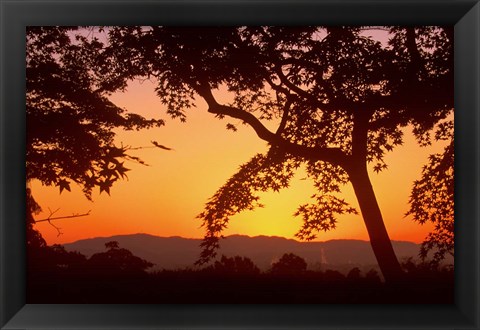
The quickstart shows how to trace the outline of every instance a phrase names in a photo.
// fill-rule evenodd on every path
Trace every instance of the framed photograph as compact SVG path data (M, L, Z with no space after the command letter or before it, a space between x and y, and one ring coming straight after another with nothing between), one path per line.
M54 328L388 328L405 329L436 328L475 329L479 327L479 161L480 9L478 1L359 2L339 1L224 1L1 1L1 228L1 329Z

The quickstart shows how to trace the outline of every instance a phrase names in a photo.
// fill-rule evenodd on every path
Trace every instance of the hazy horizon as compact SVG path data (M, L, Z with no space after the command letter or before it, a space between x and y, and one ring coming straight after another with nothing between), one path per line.
M299 243L322 243L334 241L348 241L371 242L367 239L343 238L337 238L325 240L317 240L307 241L301 240L297 238L290 238L281 236L271 235L256 235L254 236L242 234L233 234L225 236L220 242L231 237L261 238L275 238L298 242ZM81 241L93 239L104 239L117 237L132 236L147 236L159 238L179 238L189 240L203 240L203 237L188 237L176 235L168 236L163 236L142 232L135 232L137 233L118 234L114 234L106 236L95 236L82 238L77 240L63 243L61 245L65 244L69 244ZM392 242L404 243L410 243L419 244L421 243L407 240L392 240Z
M304 259L312 268L327 267L332 270L340 270L347 271L356 265L367 271L371 268L379 270L369 241L346 239L337 239L320 242L307 242L272 236L261 236L231 235L220 241L220 246L215 260L219 260L221 256L232 257L238 256L248 258L261 269L266 270L285 253L292 253ZM201 239L178 237L180 236L162 237L139 233L127 235L117 235L106 237L95 237L64 244L67 251L77 251L88 257L105 251L107 242L116 241L119 247L129 250L135 255L154 263L152 270L167 269L173 270L193 267L200 256L200 250ZM410 258L417 261L420 245L413 242L403 241L391 241L400 260L406 260ZM453 262L453 259L448 258L447 262Z

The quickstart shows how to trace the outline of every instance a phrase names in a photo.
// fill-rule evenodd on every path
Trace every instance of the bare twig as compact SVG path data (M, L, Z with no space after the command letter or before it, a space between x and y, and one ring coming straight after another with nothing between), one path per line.
M54 218L49 217L44 219L36 220L35 223L42 222L47 222L53 220L65 219L69 218L73 218L86 216L90 215L90 209L87 213L81 214L73 214L69 216L54 217Z
M87 216L89 215L91 210L85 213L81 214L75 214L75 213L69 216L53 217L52 217L55 213L59 211L60 209L53 211L49 208L49 212L50 212L49 216L47 218L38 220L34 220L34 223L45 222L47 222L53 227L57 230L57 237L63 234L61 231L61 228L53 224L51 221L54 220L64 219L82 217Z

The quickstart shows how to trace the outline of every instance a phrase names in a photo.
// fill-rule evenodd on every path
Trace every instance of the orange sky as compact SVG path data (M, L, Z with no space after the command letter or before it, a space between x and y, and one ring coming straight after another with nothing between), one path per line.
M118 105L148 117L167 119L167 125L161 128L138 132L119 132L117 141L134 147L151 146L150 140L154 140L175 150L167 151L156 148L143 149L132 152L151 166L144 166L131 162L126 163L130 170L128 180L117 182L111 190L111 195L94 191L94 202L89 202L78 187L72 187L72 192L59 193L58 187L44 187L38 182L30 183L35 198L45 211L35 219L42 219L48 216L48 210L60 209L54 216L61 216L92 211L88 217L60 220L54 222L64 233L58 237L55 229L45 221L36 225L49 244L69 242L84 238L122 234L142 233L163 236L203 237L204 231L199 220L195 218L202 210L207 199L245 162L255 154L267 150L267 144L258 138L250 127L240 124L236 133L224 128L228 121L238 125L238 121L220 120L207 112L204 100L197 101L198 107L189 112L186 125L167 118L160 103L153 90L154 86L150 81L131 83L127 92L114 95L111 99ZM429 154L443 151L443 144L427 148L419 148L407 129L404 144L385 157L390 169L379 174L371 173L371 178L391 239L420 242L431 229L429 225L418 225L404 215L408 208L407 201L413 181L420 177L421 166L425 163ZM266 193L261 195L265 208L242 213L232 218L229 227L223 234L267 235L293 238L301 224L301 219L292 216L298 205L308 202L313 190L311 181L299 180L305 176L300 171L293 180L290 188L279 193ZM338 217L338 225L336 230L318 235L317 241L344 238L368 239L361 215L347 215ZM349 184L344 190L344 198L358 208L352 189Z

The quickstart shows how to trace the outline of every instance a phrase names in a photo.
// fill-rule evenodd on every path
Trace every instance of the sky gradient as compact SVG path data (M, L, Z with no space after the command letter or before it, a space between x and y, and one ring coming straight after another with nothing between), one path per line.
M61 228L61 235L47 222L38 223L36 227L42 234L48 244L65 243L85 238L123 234L144 233L161 236L203 237L204 233L200 220L195 218L203 209L204 204L227 179L244 163L257 153L267 151L267 143L257 137L253 129L234 120L216 118L206 110L206 103L199 98L196 108L189 111L186 124L167 118L164 109L154 91L154 84L150 81L135 81L129 85L127 92L114 94L111 100L118 105L148 118L166 119L166 127L136 132L118 132L116 143L136 147L148 147L130 152L145 161L149 166L144 166L130 161L125 164L130 169L127 180L116 182L111 190L110 195L93 191L93 204L83 196L80 188L72 185L72 192L59 193L58 187L43 187L37 180L30 183L34 197L44 212L35 216L36 220L47 218L51 212L59 209L54 216L65 216L91 211L89 216L55 221L55 225ZM406 127L403 145L386 155L385 159L389 169L376 175L370 168L370 176L385 223L391 239L420 242L432 228L429 224L420 225L403 216L408 209L408 198L414 180L420 178L421 168L426 162L429 154L443 151L444 144L438 143L424 149L417 145L410 131ZM279 236L293 238L301 225L301 219L292 216L299 205L307 203L314 190L312 184L300 170L292 181L289 189L260 195L265 208L241 213L232 218L225 235L233 234ZM361 215L338 216L337 230L318 233L316 241L323 241L331 239L369 239ZM344 187L342 197L359 209L350 184ZM175 150L168 151L152 147L152 140ZM225 129L226 123L237 124L237 133ZM217 91L218 100L226 97ZM266 127L276 124L266 122Z

